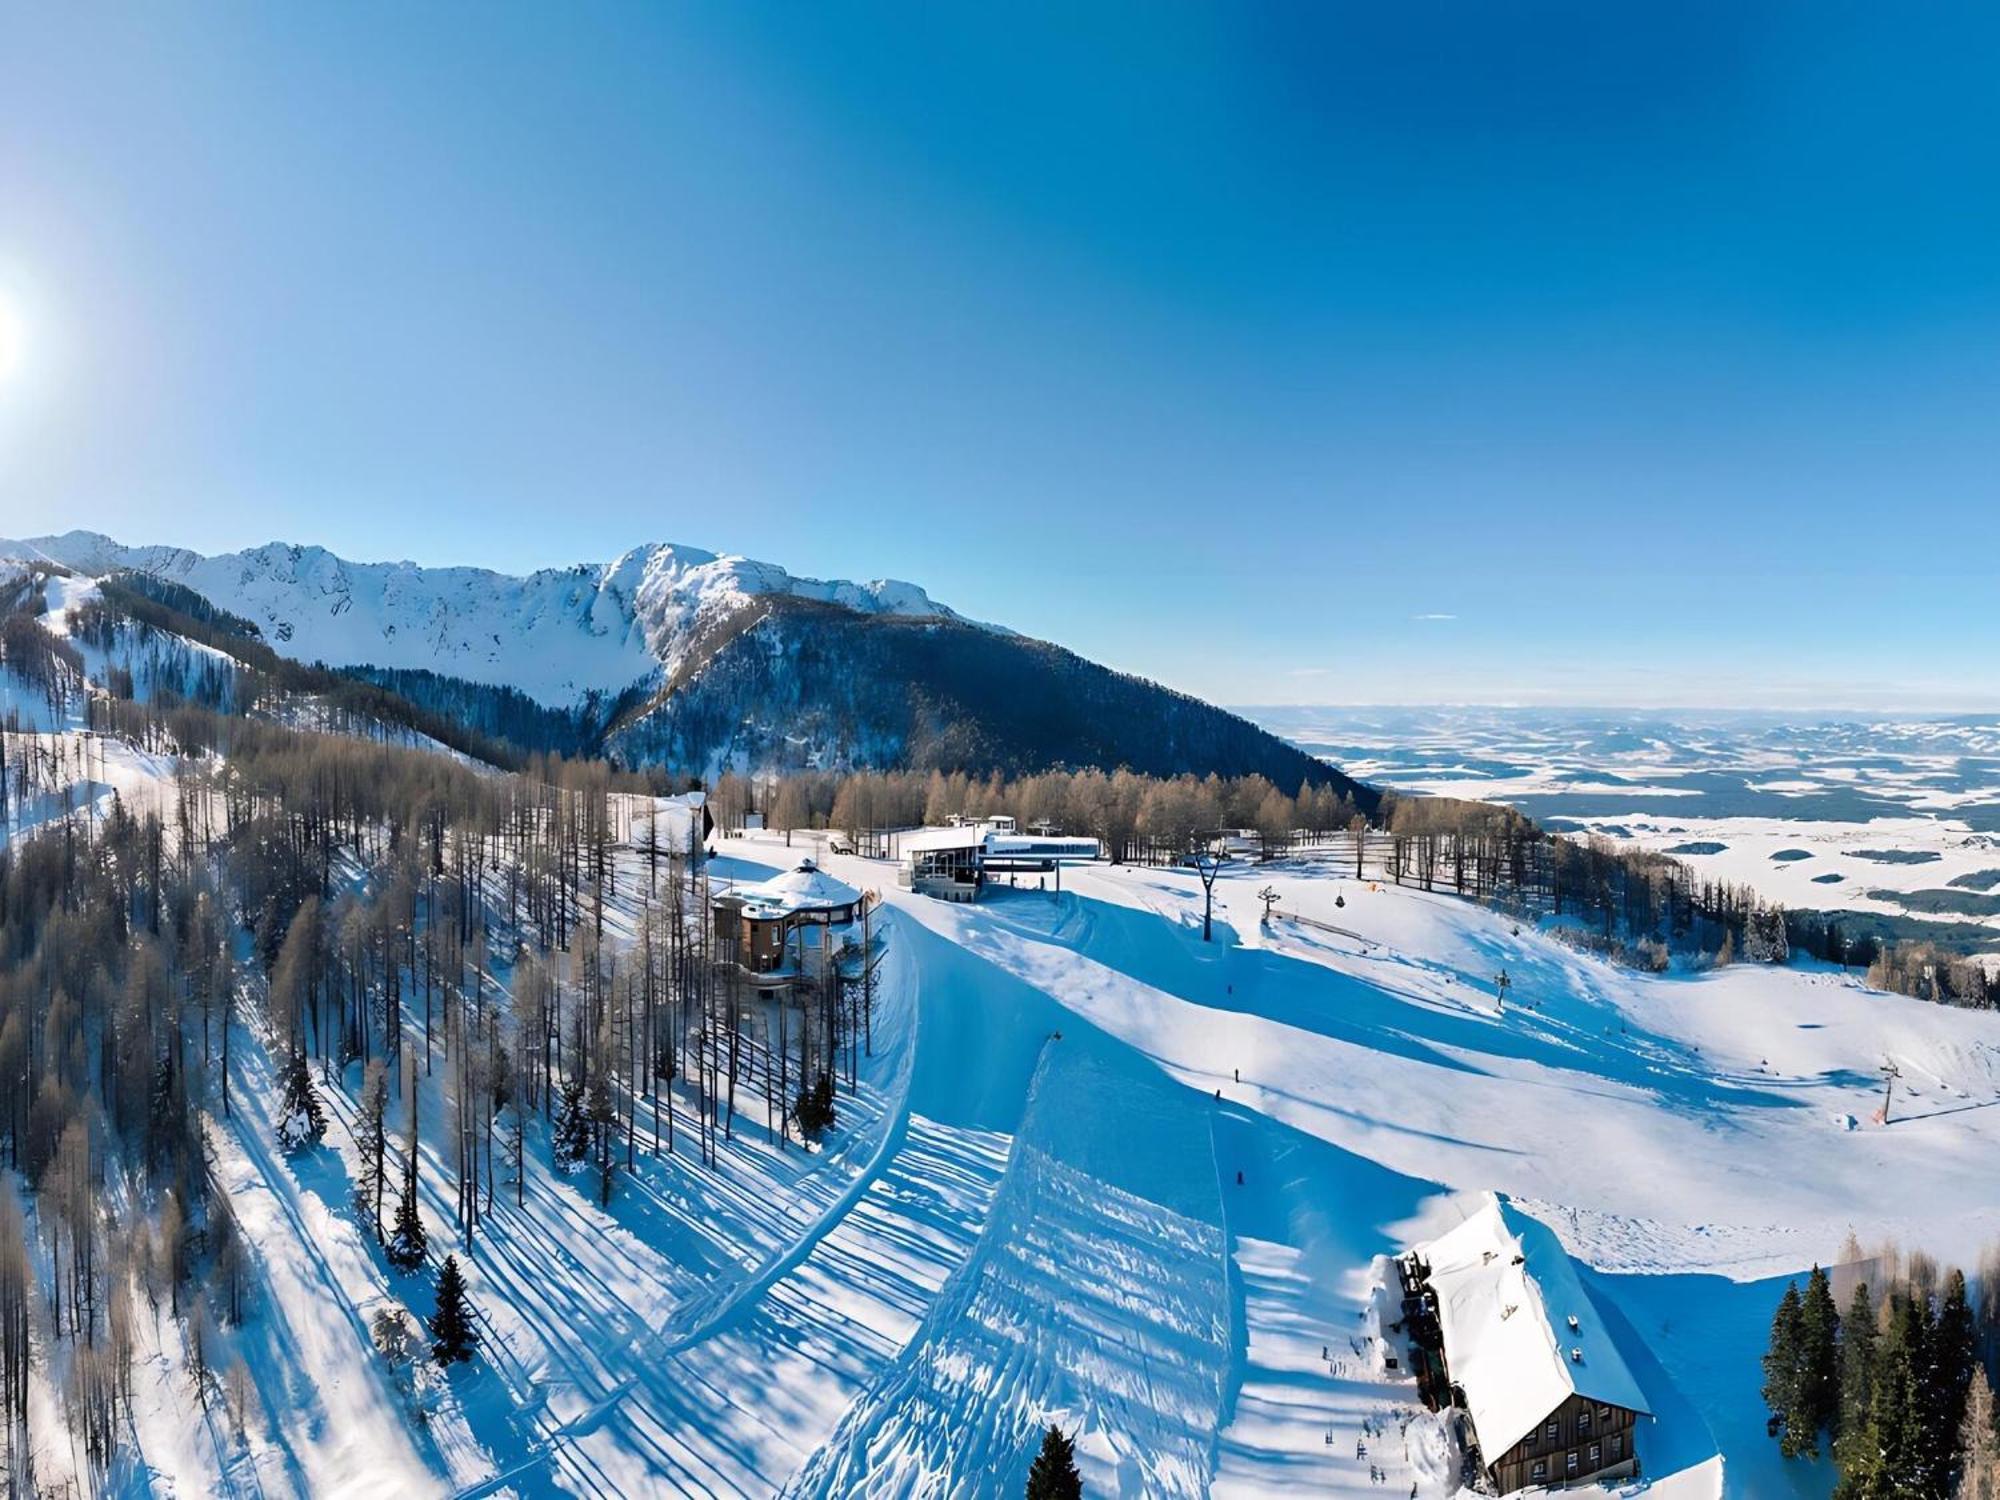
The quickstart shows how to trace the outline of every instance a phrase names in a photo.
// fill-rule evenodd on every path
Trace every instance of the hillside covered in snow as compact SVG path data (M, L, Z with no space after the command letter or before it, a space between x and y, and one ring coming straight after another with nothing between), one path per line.
M814 850L828 875L883 897L871 1037L818 1144L777 1138L754 1046L725 1130L721 1057L689 1038L677 1079L629 1068L618 1040L643 1011L637 982L665 952L671 876L649 875L644 802L619 803L601 937L554 967L496 879L481 898L503 943L459 947L453 880L406 899L347 856L336 920L272 953L247 932L236 938L238 996L179 1008L186 1095L204 1130L209 1214L247 1254L189 1247L187 1290L120 1249L94 1271L133 1370L106 1486L116 1493L467 1496L1015 1494L1045 1423L1072 1431L1090 1495L1457 1494L1458 1437L1418 1399L1384 1296L1388 1257L1446 1232L1498 1191L1575 1257L1593 1337L1611 1337L1651 1416L1638 1435L1649 1494L1824 1498L1827 1464L1783 1461L1764 1433L1757 1357L1785 1278L1884 1239L1967 1264L2000 1233L1988 1172L2000 1096L2000 1046L1989 1017L1868 992L1842 973L1762 967L1640 977L1463 901L1353 877L1345 854L1225 874L1213 942L1201 940L1201 886L1190 871L1108 868L1074 873L1063 892L1001 888L967 908L900 891L884 864ZM565 1067L609 1067L610 1151L561 1166L569 1105L533 1092L545 1064L512 1028L554 1025ZM63 1389L70 1356L41 1314L25 1435L44 1483L90 1469L63 1434L91 1397ZM479 1341L469 1364L438 1368L424 1351L444 1255L462 1268ZM769 835L725 842L701 877L718 890L767 878L803 852ZM399 986L400 1070L385 1110L388 1192L376 1191L370 1076ZM59 1176L29 1202L39 1297L66 1267ZM115 1233L155 1235L171 1162L122 1178ZM288 1149L287 1049L304 1045L325 1133ZM323 943L331 993L304 1013L284 1008L305 942ZM375 1235L412 1191L428 1249L410 1269ZM1883 1057L1899 1063L1906 1091L1889 1127L1865 1126ZM486 1026L511 1060L511 1100L487 1117ZM605 985L607 1041L573 1030ZM234 1040L201 1062L202 1010ZM434 964L442 974L437 1037L426 1034ZM358 1023L367 1038L345 1062L332 1042Z
M1936 1284L1940 1265L1974 1273L1987 1348L2000 1344L2000 1208L1989 1164L2000 1141L2000 1041L1992 1013L1871 991L1854 971L1808 961L1715 963L1702 948L1662 951L1656 972L1612 963L1589 940L1632 889L1559 886L1554 900L1455 897L1465 848L1342 816L1221 867L1210 927L1201 876L1183 863L1093 865L995 878L967 905L931 899L827 830L700 837L702 807L588 761L501 770L397 722L304 692L205 709L180 692L199 674L259 670L157 620L117 581L37 567L0 575L0 1161L0 1446L30 1493L311 1496L1015 1495L1049 1424L1069 1433L1090 1495L1462 1495L1487 1391L1460 1412L1425 1400L1394 1258L1496 1213L1557 1297L1530 1340L1539 1392L1561 1388L1569 1346L1619 1372L1642 1471L1622 1489L1672 1500L1827 1500L1833 1460L1785 1456L1767 1432L1761 1354L1784 1288L1813 1265L1833 1266L1839 1292ZM750 967L728 924L778 878L868 914ZM199 635L240 628L160 589ZM993 785L940 777L962 817Z
M636 548L613 562L511 576L479 569L350 562L318 548L277 544L211 557L172 547L128 547L91 532L0 542L0 556L53 561L87 578L130 575L189 591L259 645L295 662L321 665L374 684L469 731L529 751L606 754L624 763L698 775L807 768L888 767L1018 773L1058 766L1127 767L1147 774L1261 774L1291 790L1307 780L1357 792L1341 773L1241 718L1156 684L1096 665L1058 646L964 619L910 583L824 581L797 577L774 565L667 544Z

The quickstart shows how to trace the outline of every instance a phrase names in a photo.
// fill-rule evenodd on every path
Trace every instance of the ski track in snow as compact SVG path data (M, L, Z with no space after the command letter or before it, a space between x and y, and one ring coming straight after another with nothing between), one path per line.
M1824 1495L1817 1469L1780 1463L1756 1416L1757 1357L1783 1277L1833 1257L1849 1228L1967 1260L2000 1226L1984 1170L2000 1127L2000 1045L1990 1018L1872 994L1832 971L1751 969L1649 978L1618 970L1444 895L1380 888L1304 864L1230 872L1218 885L1215 942L1200 941L1200 888L1187 872L1108 868L1075 873L1063 894L996 891L973 908L931 902L894 888L882 864L829 856L832 873L885 892L891 952L876 1057L825 1152L776 1152L750 1108L715 1168L678 1153L624 1177L609 1209L547 1170L545 1131L531 1131L527 1206L495 1201L473 1256L457 1243L443 1162L424 1145L424 1211L435 1261L457 1250L481 1321L481 1361L453 1378L428 1425L412 1426L369 1345L368 1316L391 1302L428 1314L431 1277L390 1272L354 1204L353 1069L327 1096L328 1145L300 1159L277 1154L261 1107L270 1064L247 1042L237 1118L217 1128L217 1168L249 1233L266 1288L244 1338L265 1411L247 1442L171 1424L174 1348L142 1349L131 1493L977 1496L1015 1491L1044 1423L1071 1429L1093 1495L1450 1494L1444 1436L1375 1336L1377 1261L1451 1222L1461 1192L1501 1189L1552 1226L1575 1255L1660 1419L1640 1433L1650 1490L1664 1497ZM1910 1088L1896 1127L1848 1130L1835 1117L1867 1115L1882 1054L1897 1057ZM1337 930L1256 921L1255 889L1269 883L1288 909L1339 920ZM721 844L731 870L795 857L766 837ZM609 932L630 941L634 861L628 850ZM427 1122L445 1108L443 1070L420 1091ZM1503 965L1515 980L1506 1013L1496 1012L1490 978Z

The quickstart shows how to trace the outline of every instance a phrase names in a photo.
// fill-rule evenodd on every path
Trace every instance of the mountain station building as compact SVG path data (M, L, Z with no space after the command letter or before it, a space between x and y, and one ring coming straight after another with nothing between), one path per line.
M899 884L918 893L950 901L973 901L991 877L1033 875L1060 890L1062 865L1096 860L1102 853L1098 839L1019 831L1012 817L1000 816L943 827L922 829L896 835Z

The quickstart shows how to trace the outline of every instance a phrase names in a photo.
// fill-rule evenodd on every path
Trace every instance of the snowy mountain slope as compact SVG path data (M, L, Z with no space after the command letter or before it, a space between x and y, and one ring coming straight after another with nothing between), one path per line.
M1078 871L1063 898L1000 891L971 909L927 901L883 883L879 864L828 855L827 868L858 884L883 885L914 1006L911 1068L882 1150L774 1274L688 1335L560 1423L522 1414L547 1433L463 1495L522 1492L964 1496L1015 1491L1042 1422L1072 1429L1092 1494L1452 1494L1448 1441L1383 1355L1374 1259L1451 1225L1475 1193L1501 1188L1560 1233L1659 1418L1640 1437L1654 1491L1664 1497L1819 1496L1824 1472L1782 1462L1761 1428L1757 1359L1782 1275L1833 1257L1849 1229L1967 1259L2000 1225L2000 1208L1978 1184L2000 1120L2000 1045L1986 1018L1870 993L1834 974L1744 967L1710 978L1623 972L1451 898L1363 887L1307 865L1225 876L1217 943L1200 943L1196 883L1178 871ZM1918 1083L1908 1118L1886 1131L1843 1128L1872 1098L1871 1064L1888 1054ZM1291 924L1257 928L1255 891L1269 882L1293 909L1321 912L1344 889L1350 939ZM775 838L723 841L734 870L787 858ZM1483 982L1503 963L1516 975L1515 1005L1496 1016Z
M1868 1244L1887 1234L1966 1263L2000 1226L1981 1165L2000 1126L2000 1042L1988 1017L1875 994L1836 974L1742 966L1711 977L1643 977L1593 960L1454 899L1364 886L1306 866L1225 876L1218 943L1200 943L1196 882L1177 871L1079 871L1061 904L1024 892L966 909L890 892L918 964L926 1048L938 1044L940 1015L976 1010L978 1036L951 1043L964 1078L1056 1029L1065 1061L1015 1098L1015 1156L989 1226L924 1327L792 1483L802 1493L950 1493L972 1475L1009 1472L1038 1419L1075 1427L1090 1480L1105 1493L1377 1493L1370 1470L1386 1470L1391 1493L1444 1494L1431 1433L1369 1336L1371 1260L1453 1223L1464 1194L1498 1187L1535 1211L1577 1255L1660 1419L1641 1439L1655 1486L1667 1495L1822 1494L1824 1473L1781 1463L1761 1427L1757 1363L1780 1276L1832 1259L1850 1229ZM1182 1318L1185 1294L1216 1279L1233 1285L1222 1402L1197 1394L1208 1337ZM1173 1269L1130 1230L1129 1194L1152 1236L1207 1223L1228 1247ZM1882 1056L1894 1057L1920 1092L1890 1129L1863 1127ZM1339 889L1351 939L1284 922L1260 929L1255 892L1269 883L1289 908L1327 915ZM1164 1469L1178 1447L1163 1428L1207 1404L1215 1457ZM1503 965L1515 976L1514 1003L1496 1015L1487 980ZM1132 1411L1125 1359L1151 1378L1152 1406ZM1072 1177L1037 1165L1048 1138L1047 1120ZM867 862L833 860L832 869L865 880ZM1212 1148L1182 1137L1213 1128Z
M238 1435L195 1410L175 1319L146 1320L126 1493L497 1495L961 1495L1014 1494L1042 1423L1072 1429L1091 1494L1450 1496L1452 1447L1389 1355L1377 1259L1448 1228L1472 1195L1498 1189L1557 1231L1659 1418L1639 1439L1659 1499L1824 1497L1824 1470L1781 1461L1762 1429L1757 1358L1784 1275L1886 1235L1965 1264L2000 1228L1986 1164L2000 1138L2000 1043L1990 1017L1872 993L1833 971L1754 967L1642 977L1454 898L1353 881L1347 861L1235 868L1219 881L1216 942L1200 940L1200 888L1190 872L1109 867L1074 871L1063 894L997 888L968 908L901 891L882 862L821 853L829 873L883 894L888 950L872 1055L823 1150L779 1149L750 1102L712 1163L693 1151L686 1080L677 1086L682 1144L655 1155L642 1098L636 1159L606 1208L583 1180L549 1169L550 1124L530 1115L525 1194L497 1194L471 1256L453 1224L450 1067L422 1073L422 1208L435 1256L457 1249L482 1329L478 1362L409 1396L370 1343L375 1313L430 1308L429 1275L390 1268L367 1225L357 1063L325 1079L326 1149L288 1157L272 1141L275 1084L254 981L236 1019L237 1109L211 1124L215 1167L257 1248L252 1313L227 1339L248 1363L260 1412ZM606 911L605 944L631 964L647 875L638 846L624 842ZM777 835L721 842L712 880L754 879L798 857ZM1901 1066L1904 1094L1893 1126L1864 1126L1884 1056ZM59 1394L40 1384L47 1481L66 1474ZM1341 931L1257 918L1265 885L1286 910L1337 922ZM495 953L487 995L513 988L514 965ZM1489 987L1501 966L1515 979L1504 1014Z
M267 642L287 656L331 665L420 668L483 683L517 688L549 706L566 706L591 693L614 695L639 681L676 675L709 634L760 597L781 596L832 604L858 613L957 619L915 585L887 579L865 584L795 577L773 564L666 544L638 547L609 563L539 571L521 578L477 568L350 562L318 547L278 544L213 557L170 546L127 547L99 534L79 531L0 545L0 551L44 556L91 575L127 568L171 579L257 624Z
M1131 769L1146 775L1260 773L1287 789L1306 781L1332 785L1369 808L1374 793L1233 715L1145 680L1111 671L1052 644L945 620L867 617L795 599L765 601L738 633L719 641L694 672L612 727L606 748L623 761L712 769L858 765L1030 772L1057 765Z
M910 583L804 580L770 564L674 546L642 546L611 563L511 577L477 569L350 563L318 548L273 545L212 558L172 547L127 547L90 532L0 544L0 550L52 558L91 577L132 569L195 595L233 631L255 626L260 648L363 678L427 714L521 753L607 754L627 764L691 773L851 767L1030 772L1058 766L1234 776L1259 773L1290 791L1306 781L1333 785L1366 809L1374 793L1242 718L1156 684L1099 666L1057 646L962 618Z

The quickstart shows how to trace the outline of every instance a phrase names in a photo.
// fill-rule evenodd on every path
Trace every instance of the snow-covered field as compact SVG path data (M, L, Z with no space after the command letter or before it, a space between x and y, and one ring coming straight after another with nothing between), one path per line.
M1756 1360L1782 1276L1884 1235L1965 1261L2000 1232L1988 1161L2000 1132L2000 1041L1989 1018L1871 993L1833 972L1734 968L1706 976L1634 977L1447 897L1370 887L1306 866L1225 876L1214 943L1200 941L1198 886L1185 873L1097 868L1053 892L999 892L978 906L947 906L895 890L887 866L831 856L832 873L885 892L905 1034L875 1064L879 1104L802 1177L726 1154L720 1175L644 1161L633 1200L602 1217L538 1171L525 1217L505 1207L472 1275L493 1348L426 1433L417 1458L435 1488L469 1494L996 1494L1016 1487L1041 1423L1070 1425L1093 1494L1445 1494L1439 1432L1372 1338L1372 1265L1454 1221L1480 1189L1512 1193L1575 1252L1658 1416L1639 1448L1659 1494L1823 1494L1825 1472L1781 1463L1761 1427ZM320 1267L357 1309L397 1289L359 1255ZM1867 1126L1882 1059L1896 1059L1907 1084L1892 1127ZM1255 918L1263 885L1354 936ZM277 1192L339 1206L345 1174L314 1183L265 1158ZM783 866L779 840L722 843L730 870ZM733 1238L727 1256L692 1255L685 1234L713 1211ZM373 1376L358 1318L346 1318L350 1379ZM1489 978L1502 966L1515 978L1507 1014L1496 1014ZM756 1227L731 1220L744 1195L763 1204Z
M1935 718L1466 708L1400 709L1247 709L1260 722L1363 779L1398 789L1508 803L1555 828L1602 834L1618 842L1674 855L1705 876L1746 885L1792 909L1857 911L2000 926L2000 717Z
M1763 1431L1757 1360L1783 1277L1886 1237L1968 1265L2000 1232L1989 1166L2000 1137L2000 1031L1989 1016L1875 994L1835 971L1751 968L1640 977L1451 898L1377 885L1310 863L1234 869L1218 883L1215 941L1202 942L1200 887L1188 872L1105 867L1073 871L1062 892L996 889L970 907L902 892L887 864L825 854L830 872L884 896L889 948L875 1054L822 1151L777 1150L753 1107L710 1167L681 1142L655 1157L647 1137L608 1208L548 1167L547 1140L531 1131L526 1202L498 1194L473 1256L464 1255L428 1137L425 1209L435 1253L460 1248L484 1340L479 1363L412 1396L371 1347L379 1309L429 1313L428 1279L389 1269L353 1196L361 1168L351 1087L331 1090L327 1148L288 1158L271 1138L269 1065L246 1033L238 1112L214 1129L215 1166L255 1249L261 1290L240 1336L257 1408L239 1441L218 1410L196 1420L171 1320L143 1340L124 1493L311 1495L989 1495L1015 1493L1044 1423L1071 1428L1092 1495L1450 1494L1449 1445L1377 1338L1380 1259L1442 1232L1487 1190L1509 1194L1567 1245L1658 1419L1640 1432L1647 1485L1663 1496L1824 1496L1826 1471L1781 1461ZM777 835L719 842L718 878L758 877L797 858ZM610 934L630 941L639 856L627 848ZM1903 1075L1893 1124L1869 1125L1885 1059ZM1266 885L1286 912L1325 924L1258 920ZM445 1108L442 1076L423 1085L428 1119ZM1503 1014L1491 982L1503 967L1514 982Z

